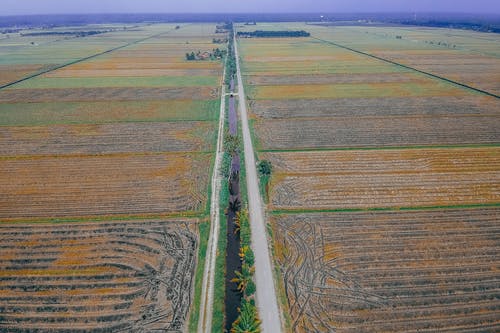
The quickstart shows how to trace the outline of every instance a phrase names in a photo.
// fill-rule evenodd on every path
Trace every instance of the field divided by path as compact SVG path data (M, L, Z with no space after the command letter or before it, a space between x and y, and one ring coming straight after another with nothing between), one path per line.
M0 196L0 244L2 248L0 286L2 291L0 329L27 331L35 329L59 331L72 327L75 331L158 330L183 331L196 305L195 286L200 283L206 234L211 168L215 154L222 68L222 60L186 61L185 53L211 51L225 45L211 43L222 34L215 34L215 24L183 24L176 30L176 25L154 24L124 29L89 37L63 39L39 38L39 43L26 43L25 37L13 36L10 45L0 41L0 70L12 80L47 71L37 76L0 90L0 183L3 190Z
M268 210L279 282L282 286L282 305L290 332L333 332L386 331L390 332L443 331L496 331L500 326L495 314L500 308L497 298L500 289L497 259L500 249L500 231L496 226L500 198L499 99L419 72L413 68L497 94L499 50L484 40L492 35L435 29L309 26L297 23L260 24L259 29L310 31L313 38L243 39L239 41L258 158L272 161L273 173L268 190ZM408 66L404 68L321 40L332 42ZM451 47L436 43L447 39ZM432 58L443 65L433 65Z

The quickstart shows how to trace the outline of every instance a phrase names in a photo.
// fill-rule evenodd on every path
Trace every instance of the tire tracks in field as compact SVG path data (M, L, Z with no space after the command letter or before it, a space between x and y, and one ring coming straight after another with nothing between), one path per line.
M169 33L177 29L174 28L170 29L170 30L153 35L137 40L133 41L117 47L98 53L66 63L52 67L37 73L29 75L26 77L20 79L0 86L0 90L10 87L17 84L40 76L63 68L76 64L90 60L103 55L108 54L121 49L152 39Z
M362 51L331 41L312 36L311 37L312 39L344 49L358 54L366 56L394 65L413 71L423 74L430 77L444 81L448 83L480 93L486 95L496 98L500 99L500 96L482 89L476 88L460 82L449 79L445 77L422 70L418 69L414 67L381 57Z

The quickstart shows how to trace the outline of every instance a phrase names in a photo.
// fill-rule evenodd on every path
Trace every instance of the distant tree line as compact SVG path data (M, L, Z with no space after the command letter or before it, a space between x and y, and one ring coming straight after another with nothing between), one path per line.
M271 31L257 30L253 32L238 32L237 35L241 37L267 38L280 37L309 37L310 33L303 30L297 31Z
M405 20L403 21L397 22L405 25L409 25L429 27L446 28L457 29L472 30L482 32L487 32L500 33L500 25L476 22L467 22L439 20L423 20L419 21L409 20Z
M234 43L233 36L234 32L232 23L226 24L227 29L228 27L229 36L227 54L226 71L226 75L225 82L229 87L231 82L231 81L235 76L237 72L236 60L234 50Z
M21 36L26 37L51 36L69 36L82 37L101 34L109 32L111 32L114 30L94 30L92 31L50 31L36 32L22 33Z

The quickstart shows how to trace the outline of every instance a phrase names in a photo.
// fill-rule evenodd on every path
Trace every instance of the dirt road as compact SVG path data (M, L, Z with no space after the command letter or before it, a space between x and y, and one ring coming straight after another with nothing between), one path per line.
M257 290L256 295L257 306L259 311L259 315L262 322L262 333L277 333L281 332L281 323L275 289L271 262L266 234L265 222L259 189L255 158L249 127L245 96L239 61L239 56L236 37L234 43L237 68L239 107L241 117L244 148L249 207L249 213L252 236L252 245L255 255L255 274Z
M211 206L210 210L211 224L210 233L207 248L202 285L202 291L200 305L198 327L197 333L210 333L212 329L213 305L215 271L215 267L217 255L217 248L220 226L220 209L219 201L221 182L221 170L223 151L223 139L225 116L225 102L226 98L225 87L225 83L222 81L221 101L217 143L215 162L213 171L211 187ZM225 76L225 69L222 79L223 80Z

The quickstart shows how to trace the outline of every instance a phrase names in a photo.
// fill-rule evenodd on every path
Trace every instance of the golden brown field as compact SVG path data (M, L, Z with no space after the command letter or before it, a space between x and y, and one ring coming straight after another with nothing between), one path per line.
M12 47L0 43L2 84L34 73L41 68L48 70L67 65L0 90L0 249L0 331L31 332L39 331L62 332L72 331L89 332L187 331L189 326L197 326L195 283L200 284L207 236L207 212L211 170L215 147L223 62L219 59L189 62L185 58L185 52L209 51L226 45L211 44L215 34L215 24L187 25L179 30L173 25L144 25L83 38L63 38L32 45L18 36L20 46Z
M261 189L268 201L266 205L274 243L274 256L287 332L497 332L500 327L498 316L500 290L498 265L500 230L497 225L500 201L499 99L471 88L484 89L493 94L497 93L500 52L491 42L492 34L426 28L321 26L288 23L266 25L272 30L305 30L311 33L311 38L269 38L239 39L255 143L259 160L268 160L274 166L269 184ZM471 86L467 88L421 73L417 69ZM404 67L373 57L369 54L415 68ZM440 41L450 41L445 47Z

